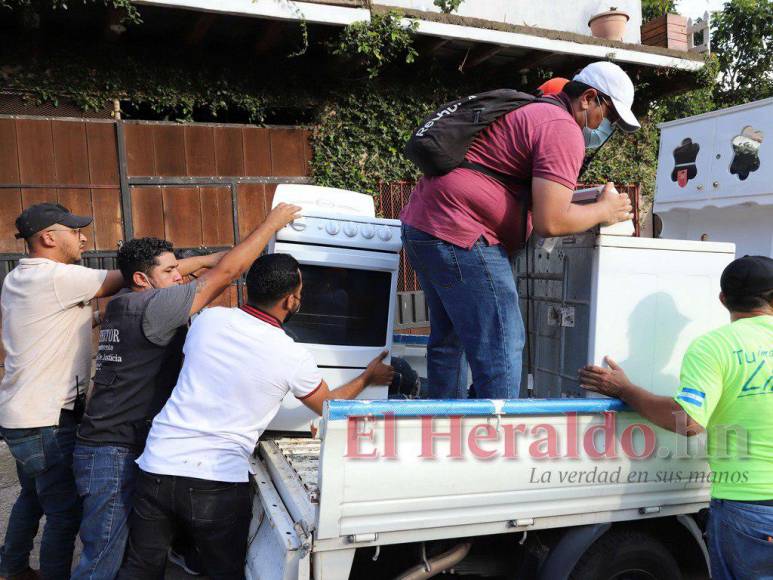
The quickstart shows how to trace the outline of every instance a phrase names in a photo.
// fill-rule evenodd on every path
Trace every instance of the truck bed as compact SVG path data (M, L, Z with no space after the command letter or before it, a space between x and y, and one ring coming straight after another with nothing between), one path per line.
M584 450L582 437L577 458L566 458L567 417L573 417L581 436L590 428L599 429L614 416L618 435L632 425L644 425L642 418L614 400L534 400L495 401L333 401L326 411L321 441L307 438L283 438L261 441L258 452L291 518L314 536L316 547L339 548L361 543L396 543L407 538L494 533L515 529L527 530L566 525L571 519L581 523L696 512L708 502L708 482L685 478L709 469L699 451L677 460L660 457L661 450L677 451L686 444L693 448L700 441L678 442L679 436L651 426L657 437L658 452L647 458L629 457L618 450L618 457L593 459ZM429 416L434 422L434 431L449 432L451 418L459 417L464 429L465 447L470 427L489 424L500 436L500 442L483 442L484 448L503 451L502 436L512 428L526 430L523 438L518 440L518 458L476 459L466 448L464 458L449 458L449 440L437 439L435 459L422 459L422 426ZM359 421L358 430L373 429L377 445L363 438L361 452L376 448L383 456L384 420L390 415L395 424L398 457L372 459L352 458L351 421ZM561 457L533 458L534 443L547 430L557 433ZM599 479L601 474L615 474L616 479Z
M290 468L294 471L295 475L305 491L310 502L317 504L319 497L319 467L321 448L321 441L317 439L303 438L283 437L264 442L265 446L282 455Z
M584 449L582 434L614 421L618 435L633 425L647 425L640 416L617 401L605 399L388 401L333 401L326 405L319 439L283 437L261 440L253 466L259 491L253 535L257 538L249 578L306 578L298 570L308 566L317 580L347 578L356 548L547 529L605 522L627 521L695 513L709 504L709 481L684 479L686 475L703 473L709 469L699 450L699 438L688 439L651 426L657 438L658 452L642 459L621 454L606 458L591 457ZM499 456L483 460L466 449L463 457L450 457L449 439L437 439L434 458L423 458L422 429L432 420L434 432L451 432L453 421L460 421L465 439L476 426L489 425L499 438L482 442L483 448L503 450L502 436L520 429L516 459ZM555 432L560 443L560 458L534 458L534 443L547 431ZM396 457L383 458L387 421L393 422ZM574 422L580 434L578 456L567 458L567 442ZM278 547L271 552L282 556L270 566L264 555L269 541ZM660 454L661 449L683 454L689 446L690 454L669 460ZM375 448L383 455L378 458L355 457ZM360 437L358 450L351 445L364 432L373 432L375 439ZM280 575L268 574L269 569L284 571ZM682 480L675 477L674 470L682 471Z

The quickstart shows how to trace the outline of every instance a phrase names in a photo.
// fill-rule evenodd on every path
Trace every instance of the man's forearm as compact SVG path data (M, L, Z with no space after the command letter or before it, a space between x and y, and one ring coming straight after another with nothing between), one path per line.
M120 270L111 270L107 272L106 277L101 286L93 298L102 298L112 296L122 289L125 285L125 282Z
M358 395L370 384L370 377L367 371L351 381L329 392L328 399L340 399L347 400L355 398Z
M585 232L602 222L606 217L605 209L599 203L583 204L577 204L573 203L569 205L561 224L558 224L561 233L555 235L567 235Z
M673 398L656 395L644 389L634 385L630 385L620 390L619 398L631 407L646 419L660 427L683 435L692 436L702 431L701 427L689 416Z
M264 223L239 244L225 254L214 267L211 271L220 270L224 271L231 280L235 279L248 269L263 250L273 235L275 230L270 224Z
M199 256L193 256L188 258L182 259L178 261L178 270L182 276L186 276L201 269L208 268L206 269L212 268L219 262L226 253L225 251Z

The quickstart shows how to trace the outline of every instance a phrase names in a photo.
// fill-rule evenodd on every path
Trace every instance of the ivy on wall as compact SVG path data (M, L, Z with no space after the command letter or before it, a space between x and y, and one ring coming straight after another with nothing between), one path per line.
M413 46L414 34L419 24L414 21L406 28L401 23L401 15L395 11L383 14L373 13L370 21L356 22L344 28L336 40L328 45L332 54L355 61L367 71L368 77L372 79L379 75L385 66L402 61L406 64L413 64L418 54Z
M286 105L286 97L268 89L263 83L239 67L224 69L216 64L199 61L184 65L185 61L172 55L167 59L158 58L152 51L122 54L107 47L98 54L85 47L65 52L45 53L44 58L30 57L24 47L19 47L19 52L0 65L0 81L7 90L18 91L29 104L54 103L67 99L85 111L103 110L114 98L120 100L127 119L133 117L178 121L231 119L260 124L264 122L271 108ZM301 107L308 97L302 88L286 83L296 96L293 102Z
M402 154L402 148L412 131L431 106L426 93L414 94L381 86L377 83L369 83L352 92L336 94L324 107L312 136L312 176L318 184L354 190L376 195L379 183L418 178L418 171Z
M447 14L456 11L464 0L434 0L433 4L439 8L442 12Z

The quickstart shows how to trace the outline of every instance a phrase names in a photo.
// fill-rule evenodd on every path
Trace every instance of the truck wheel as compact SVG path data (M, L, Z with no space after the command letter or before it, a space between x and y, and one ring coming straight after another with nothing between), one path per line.
M676 561L670 552L658 541L651 536L640 532L623 530L608 532L591 545L579 561L570 575L570 580L682 580L682 574Z

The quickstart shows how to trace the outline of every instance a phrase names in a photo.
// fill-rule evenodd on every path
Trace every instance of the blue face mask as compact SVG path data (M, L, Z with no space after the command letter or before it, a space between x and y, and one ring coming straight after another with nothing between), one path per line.
M599 147L611 136L614 131L614 127L610 121L605 117L600 124L598 128L594 129L589 128L587 124L587 109L585 112L585 126L582 130L584 140L586 148L595 149Z

